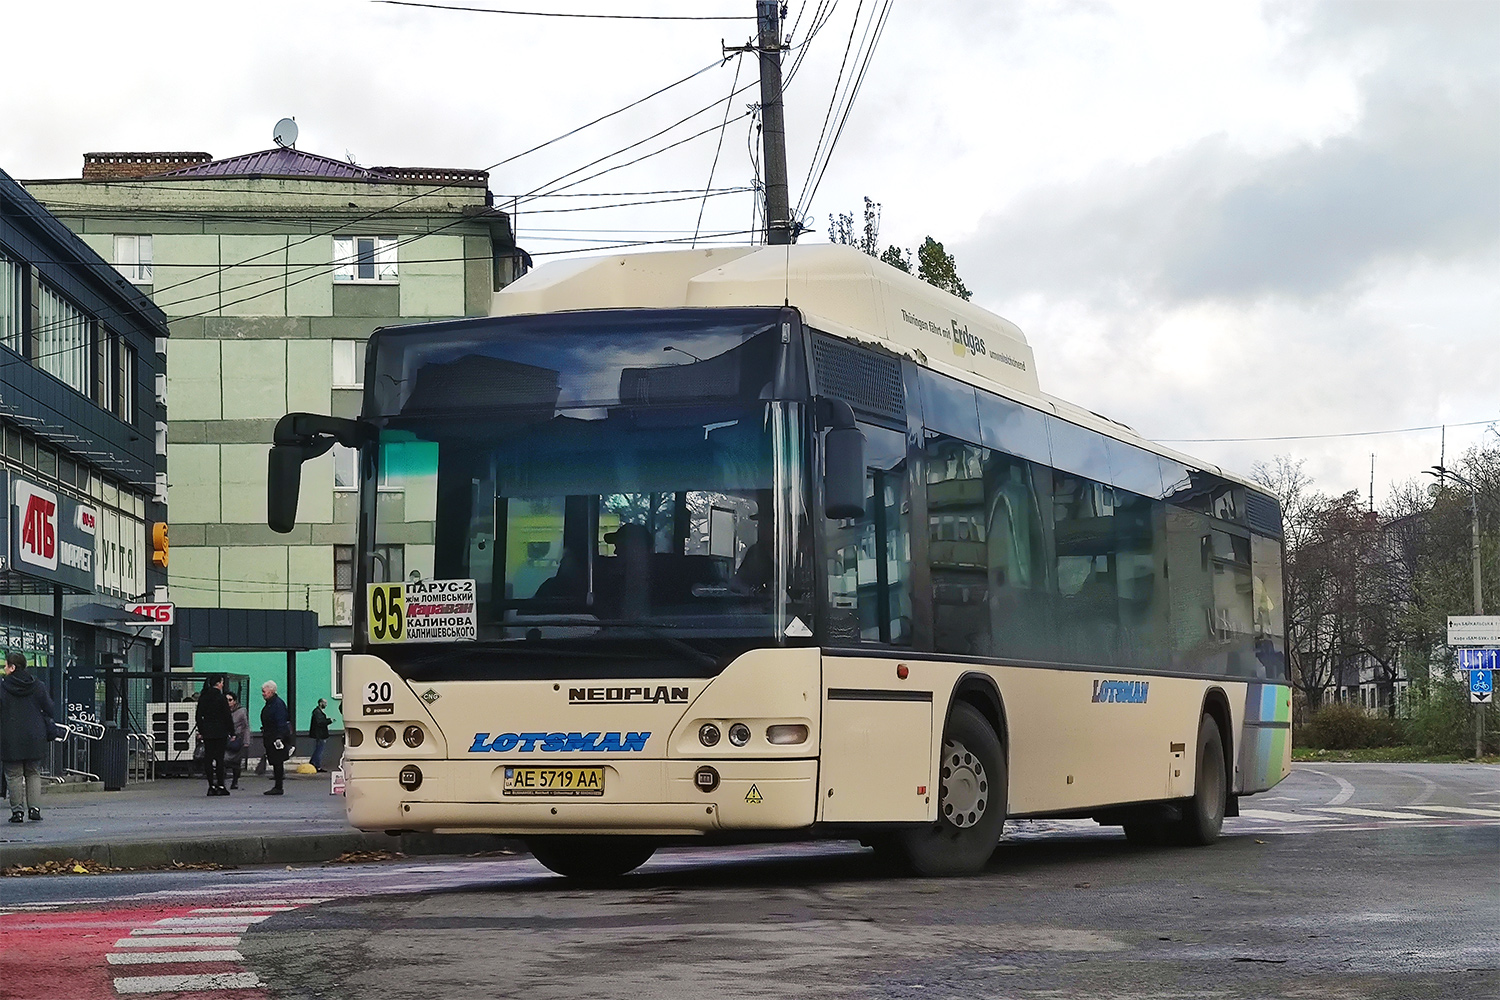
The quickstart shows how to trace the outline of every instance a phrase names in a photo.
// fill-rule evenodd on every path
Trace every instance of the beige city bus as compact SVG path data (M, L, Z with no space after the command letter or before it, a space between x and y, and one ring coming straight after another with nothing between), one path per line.
M1043 393L1025 336L1011 323L846 247L800 245L609 256L543 266L495 296L491 317L381 329L371 338L359 420L291 413L280 422L270 462L270 522L291 529L300 464L338 446L358 449L362 494L354 649L343 661L348 819L359 829L524 836L541 863L566 876L605 878L639 867L660 843L827 837L862 840L923 875L974 872L993 854L1007 817L1090 817L1142 842L1211 843L1242 796L1268 789L1288 773L1290 696L1283 645L1280 508L1251 483L1145 440L1128 427ZM405 579L387 580L390 546L402 546Z

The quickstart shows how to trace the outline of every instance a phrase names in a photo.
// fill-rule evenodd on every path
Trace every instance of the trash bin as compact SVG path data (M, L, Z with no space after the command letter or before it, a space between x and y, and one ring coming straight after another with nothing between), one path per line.
M128 757L128 743L126 731L114 724L108 723L105 727L103 739L94 744L96 755L94 770L101 778L105 789L109 791L122 790L127 783Z

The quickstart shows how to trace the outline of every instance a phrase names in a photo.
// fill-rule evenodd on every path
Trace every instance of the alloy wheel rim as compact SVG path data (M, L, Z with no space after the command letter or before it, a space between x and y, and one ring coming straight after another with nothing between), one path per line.
M981 761L958 740L947 740L944 745L944 754L940 770L940 788L939 811L941 817L954 826L962 829L974 826L983 818L989 801L988 776Z

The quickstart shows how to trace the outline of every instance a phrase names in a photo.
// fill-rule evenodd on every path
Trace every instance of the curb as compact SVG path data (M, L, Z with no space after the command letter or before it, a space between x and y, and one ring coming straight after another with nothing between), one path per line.
M408 856L457 855L504 849L524 850L519 841L495 836L470 834L458 835L406 834L396 837L381 833L353 833L235 837L208 840L171 840L116 842L84 842L0 846L0 867L31 866L49 861L90 860L115 868L147 868L206 863L233 866L327 862L350 851L397 851Z

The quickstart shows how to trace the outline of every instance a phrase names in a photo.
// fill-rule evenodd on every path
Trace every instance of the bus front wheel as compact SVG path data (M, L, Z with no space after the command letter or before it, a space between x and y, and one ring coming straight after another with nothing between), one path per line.
M527 845L536 860L555 873L574 879L596 881L619 877L643 865L654 854L655 846L651 841L635 837L597 836L542 836L527 838Z
M938 778L939 796L937 821L900 835L899 850L909 869L920 876L938 876L970 874L980 871L996 849L1006 816L1008 772L1004 749L990 724L977 709L965 702L954 703L945 729Z

